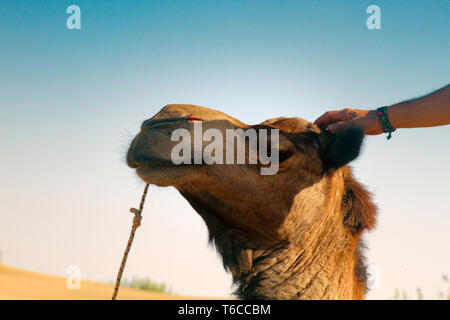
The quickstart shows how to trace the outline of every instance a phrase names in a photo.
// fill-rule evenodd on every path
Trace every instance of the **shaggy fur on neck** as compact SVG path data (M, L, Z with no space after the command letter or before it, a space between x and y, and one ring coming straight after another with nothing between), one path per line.
M312 241L307 236L299 234L298 239L285 239L275 243L266 243L260 239L251 239L240 230L231 228L223 224L214 212L208 211L197 198L188 193L181 193L201 215L205 221L209 230L210 243L214 245L223 259L224 268L232 274L236 295L242 299L363 299L366 292L367 270L363 254L364 246L360 237L363 231L372 228L375 223L376 208L371 199L371 195L352 177L349 167L343 167L345 191L342 196L342 206L337 211L341 215L326 220L326 228L319 230Z

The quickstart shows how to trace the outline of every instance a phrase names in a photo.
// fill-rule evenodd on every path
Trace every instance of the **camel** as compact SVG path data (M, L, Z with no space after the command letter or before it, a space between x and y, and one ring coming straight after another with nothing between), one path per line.
M244 299L364 299L367 289L367 272L363 252L365 247L361 238L362 233L373 228L376 221L376 208L371 199L371 195L353 176L350 168L347 164L358 156L364 136L361 129L351 128L334 135L301 118L273 118L256 125L248 125L221 112L199 106L174 104L166 106L153 117L143 122L140 131L132 141L127 153L127 163L145 182L159 186L173 186L180 192L203 219L208 228L210 241L222 257L224 268L232 274L236 297ZM279 171L274 175L260 175L259 168L263 164L188 164L174 165L170 159L171 150L177 142L171 141L171 134L177 127L192 131L195 120L202 121L204 127L215 128L223 132L227 129L274 128L279 129Z

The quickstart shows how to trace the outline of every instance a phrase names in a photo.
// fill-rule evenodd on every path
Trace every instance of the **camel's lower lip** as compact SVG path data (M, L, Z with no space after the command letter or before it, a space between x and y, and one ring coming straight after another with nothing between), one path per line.
M142 166L137 166L135 169L137 174L146 170L147 170L149 169L145 167L147 166L144 166L140 165Z
M154 168L144 165L140 165L142 166L138 166L135 170L136 170L136 174L145 181L145 178L152 169L154 169Z
M141 154L136 156L131 152L129 152L127 156L127 164L130 168L135 169L137 169L143 167L148 167L150 168L155 167L168 166L172 166L173 164L171 160L163 159L159 157L156 157L150 154L151 155L143 155Z

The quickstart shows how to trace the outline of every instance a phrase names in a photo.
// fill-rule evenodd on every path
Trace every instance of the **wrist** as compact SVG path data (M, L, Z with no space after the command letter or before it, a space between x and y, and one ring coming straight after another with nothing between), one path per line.
M383 132L388 133L387 139L389 140L391 137L392 132L396 131L396 129L392 124L390 121L389 116L389 108L388 106L385 106L377 108L376 113L378 117L378 120Z
M376 110L372 110L368 111L364 117L364 128L365 134L371 135L375 135L382 134L383 132L382 128L378 119L377 110L375 109Z

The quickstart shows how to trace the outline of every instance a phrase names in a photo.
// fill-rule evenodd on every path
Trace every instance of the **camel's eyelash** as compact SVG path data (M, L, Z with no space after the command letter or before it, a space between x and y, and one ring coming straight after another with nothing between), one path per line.
M279 150L279 161L282 162L290 158L293 154L294 153L290 150Z

